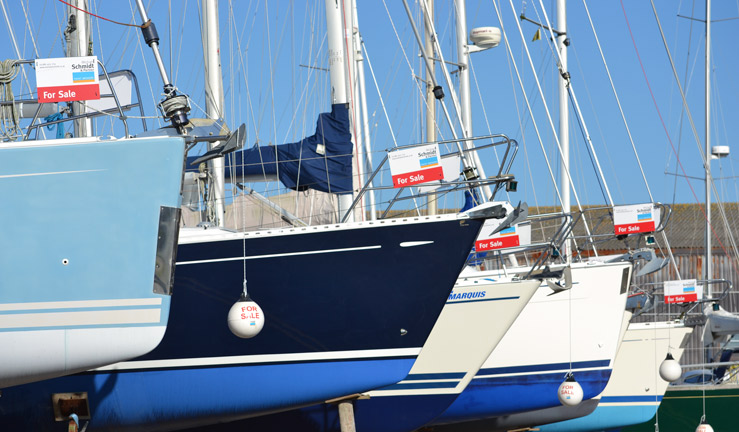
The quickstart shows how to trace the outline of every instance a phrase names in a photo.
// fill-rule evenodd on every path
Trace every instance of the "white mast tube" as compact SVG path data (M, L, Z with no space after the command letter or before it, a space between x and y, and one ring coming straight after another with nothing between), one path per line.
M67 44L67 57L82 57L91 55L90 37L89 28L89 15L69 5L67 8L68 13L67 16L75 16L76 30L69 34ZM93 135L92 128L92 118L74 120L74 133L75 137L89 137ZM85 114L86 111L84 103L78 102L73 102L72 107L72 115L78 115ZM71 4L83 10L89 10L87 0L71 0ZM97 65L94 72L97 73Z
M204 56L205 56L205 79L206 113L209 118L223 121L223 115L224 101L220 55L219 23L218 16L218 5L217 0L203 0L203 23L205 27L202 31ZM212 191L215 201L216 225L223 227L225 218L224 201L225 194L224 175L224 158L215 158L207 162L212 178ZM210 148L217 146L220 142L210 143Z
M426 142L435 142L437 138L436 131L436 100L433 93L435 78L435 70L426 68ZM424 35L425 51L430 57L435 58L434 53L434 48L432 40L432 32L424 20L424 27L425 31ZM429 215L435 215L438 211L437 194L432 194L427 197L427 211ZM434 19L434 0L428 0L428 14L432 23Z
M562 211L569 214L571 210L570 195L571 195L568 175L569 169L569 108L568 99L567 82L561 74L568 72L568 62L567 47L565 43L567 36L566 0L557 0L556 6L557 10L557 28L559 31L557 38L557 49L559 50L561 67L558 79L559 111L559 127L558 132L562 156L560 162L560 187L562 202ZM571 255L571 243L568 239L564 244L564 249L561 254L569 262Z
M469 54L467 37L466 8L466 0L455 0L456 18L456 35L459 70L459 89L460 109L459 113L463 132L463 137L468 138L472 137L471 101L470 90L469 63ZM477 152L471 152L471 161L481 178L485 178L485 172ZM484 203L491 198L491 191L489 186L485 185L480 187L483 196L478 198ZM433 30L433 21L429 15L431 9L425 8L426 18L429 22L428 27ZM447 79L453 101L454 99L454 90L451 84L451 80ZM471 149L475 146L469 141L465 141L464 145L466 149ZM442 62L441 67L447 77L446 67ZM443 62L442 52L438 53Z
M342 21L342 8L339 0L325 0L329 62L331 89L331 104L344 104L348 102L346 85L344 44L344 35ZM338 220L341 221L344 215L351 206L353 199L352 194L338 194ZM346 221L353 221L353 215L349 215Z
M711 37L711 0L706 0L706 30L705 53L705 186L706 208L705 243L705 253L704 274L706 280L711 280L713 276L711 261L712 261L712 244L710 222L711 224L711 169L710 124L710 87ZM712 297L712 291L711 284L707 284L707 293L708 297Z
M356 0L352 0L354 11L354 22L356 30L355 37L356 59L356 74L358 85L358 101L360 106L361 118L361 129L363 136L362 142L364 147L363 152L364 157L359 159L363 164L365 173L372 173L373 169L370 134L367 107L366 98L366 91L364 69L364 58L361 48L361 36L359 32L358 19L358 15L356 7ZM376 204L374 191L370 189L366 194L368 201L368 210L370 220L376 220ZM362 182L365 182L363 177ZM371 189L372 184L369 185Z
M350 117L350 128L354 145L354 149L352 161L352 171L356 171L352 179L353 190L358 191L364 184L364 166L362 162L364 158L363 138L360 126L359 90L357 72L358 42L357 44L358 31L356 22L356 2L352 0L345 0L343 6L343 17L345 41L345 47L347 51L346 65L348 82L347 83L348 95L351 95L349 111ZM364 221L364 209L361 201L353 211L354 220Z

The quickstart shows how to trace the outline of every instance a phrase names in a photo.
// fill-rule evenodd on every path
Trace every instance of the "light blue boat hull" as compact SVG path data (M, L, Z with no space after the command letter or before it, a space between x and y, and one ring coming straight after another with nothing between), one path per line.
M84 138L47 141L31 141L0 144L0 151L0 245L0 345L15 347L0 354L0 388L72 373L142 355L157 346L165 331L169 313L170 295L154 292L155 269L171 266L172 255L162 254L158 242L161 235L176 242L176 217L179 210L185 141L179 138L107 140ZM175 220L166 233L162 231L162 217L167 214Z
M537 427L543 432L586 432L607 431L645 422L654 417L662 397L660 395L656 402L654 396L621 396L617 397L603 397L595 411L587 416Z

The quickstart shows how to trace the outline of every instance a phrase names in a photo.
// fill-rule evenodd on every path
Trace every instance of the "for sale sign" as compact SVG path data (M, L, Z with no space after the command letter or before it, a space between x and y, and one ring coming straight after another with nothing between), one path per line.
M616 235L625 235L646 232L654 232L660 221L660 213L658 208L652 203L645 204L618 206L614 206L614 230Z
M95 100L100 99L99 81L97 70L97 56L73 57L42 59L36 59L35 64L38 99L39 103L89 100Z
M695 302L703 297L703 286L696 283L696 279L692 279L688 280L668 281L664 281L664 298L666 304Z
M531 227L530 223L524 223L507 228L491 235L490 233L498 227L500 221L488 219L485 223L475 243L475 251L480 252L527 245L531 243Z
M432 144L389 152L388 156L393 184L394 188L404 187L443 179L444 176L442 164L440 162L440 152L437 144Z

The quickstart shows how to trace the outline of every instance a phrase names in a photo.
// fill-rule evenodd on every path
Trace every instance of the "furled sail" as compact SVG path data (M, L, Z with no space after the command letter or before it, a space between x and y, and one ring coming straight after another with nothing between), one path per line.
M282 144L274 146L255 146L249 149L235 152L226 159L226 178L236 182L248 177L252 182L255 178L278 178L287 188L298 190L312 189L324 192L342 194L352 192L352 145L347 104L333 104L330 113L321 113L318 117L315 134L305 138L299 142Z

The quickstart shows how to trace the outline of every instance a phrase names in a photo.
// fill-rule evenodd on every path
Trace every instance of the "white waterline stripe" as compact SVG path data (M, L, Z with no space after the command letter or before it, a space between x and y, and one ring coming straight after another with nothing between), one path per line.
M83 308L113 307L128 306L137 306L162 305L162 297L156 298L113 299L99 300L87 300L67 301L45 302L11 303L0 304L0 311L25 310L58 309Z
M330 253L346 252L355 251L377 249L381 248L381 245L373 245L375 246L356 247L352 248L332 249L289 253L273 254L241 257L223 258L177 262L177 265L185 265L218 262L236 261L260 259L293 256L308 255Z
M570 369L565 368L561 369L551 370L537 371L515 372L510 373L498 374L477 375L472 378L474 379L483 379L505 377L519 376L534 375L540 375L554 373L559 373L566 372ZM573 371L590 371L607 370L612 369L612 367L600 366L595 367L579 368L573 368Z
M129 310L117 310L70 312L40 313L0 315L0 329L27 328L76 326L89 325L111 325L157 323L161 320L161 309L131 309Z
M13 303L0 303L0 311L29 310L56 309L87 308L112 307L121 306L137 306L158 305L162 305L162 297L156 298L112 299L102 300L89 300L67 301L45 302Z
M367 350L303 353L272 354L216 357L173 359L123 362L95 369L97 371L164 368L203 366L217 366L258 363L269 363L330 360L360 360L364 358L375 358L409 356L417 356L422 348L417 348L410 348Z

